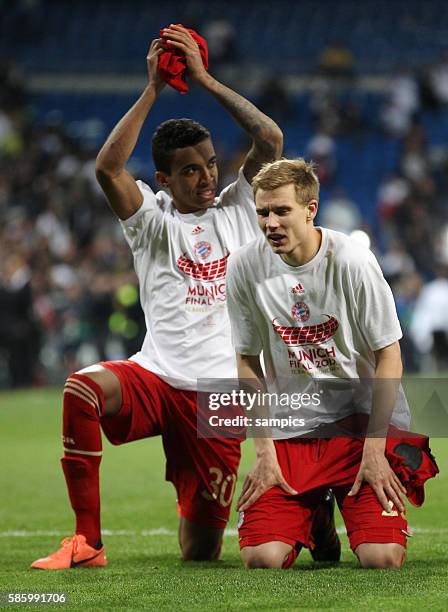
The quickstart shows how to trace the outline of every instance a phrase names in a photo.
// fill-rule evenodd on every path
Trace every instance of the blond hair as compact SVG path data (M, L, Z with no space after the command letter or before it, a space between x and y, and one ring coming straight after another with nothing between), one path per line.
M291 183L294 185L298 202L305 204L314 199L317 200L319 195L319 180L315 172L314 164L306 162L303 158L291 159L282 158L273 162L267 163L263 165L252 181L252 187L255 196L259 189L270 191Z

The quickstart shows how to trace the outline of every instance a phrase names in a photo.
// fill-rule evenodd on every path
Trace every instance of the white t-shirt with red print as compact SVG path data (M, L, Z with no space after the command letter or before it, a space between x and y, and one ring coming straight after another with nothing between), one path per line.
M287 264L273 251L263 235L230 256L227 281L228 304L235 350L241 354L259 355L262 351L269 391L277 393L293 389L320 391L315 381L322 381L321 386L333 402L323 400L307 412L308 418L302 433L311 431L320 424L333 422L356 412L371 412L371 384L375 371L375 351L390 345L402 337L392 293L372 252L342 233L319 227L322 237L321 246L312 260L302 266L294 267ZM395 425L405 428L409 425L409 409L401 387L392 420ZM331 384L344 381L353 381L353 394L331 394ZM363 386L355 383L361 380L369 381Z
M126 239L132 250L135 269L139 280L141 305L144 312L147 331L141 351L129 358L157 375L176 388L197 390L197 378L236 378L235 354L231 341L230 325L226 302L226 273L229 254L254 239L258 232L257 220L251 187L240 170L237 180L222 191L213 206L203 211L181 214L174 206L171 198L164 190L155 194L147 184L137 181L144 199L140 209L131 217L121 222Z

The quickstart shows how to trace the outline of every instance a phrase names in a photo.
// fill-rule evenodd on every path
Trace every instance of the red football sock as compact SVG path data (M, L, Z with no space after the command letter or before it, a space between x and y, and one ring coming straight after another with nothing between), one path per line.
M63 434L64 456L61 461L66 481L71 504L76 516L76 533L85 535L88 545L95 547L101 542L99 474L102 451L100 424L99 418L102 413L104 404L104 394L100 386L87 376L80 374L73 374L67 379L64 390L63 417Z

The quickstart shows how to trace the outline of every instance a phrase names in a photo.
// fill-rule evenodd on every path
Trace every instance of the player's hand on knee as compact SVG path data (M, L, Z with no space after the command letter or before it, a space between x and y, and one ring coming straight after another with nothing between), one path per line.
M269 454L269 455L258 458L254 466L248 474L245 479L240 497L237 504L237 511L244 511L250 507L261 495L274 486L280 487L287 493L291 495L296 495L299 493L291 487L285 479L278 463L276 455Z
M360 467L354 483L348 495L353 496L357 495L364 481L370 484L376 494L378 499L386 512L390 512L391 508L389 500L395 505L400 512L404 512L405 507L400 495L407 493L401 482L393 471L388 461L383 452L364 452Z
M178 50L185 54L187 65L188 73L190 77L199 82L208 75L207 71L204 66L198 45L186 28L178 25L171 25L163 30L163 39Z

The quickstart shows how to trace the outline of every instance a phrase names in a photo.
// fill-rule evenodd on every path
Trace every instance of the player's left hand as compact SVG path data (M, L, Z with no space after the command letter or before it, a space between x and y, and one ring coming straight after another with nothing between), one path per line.
M391 508L389 503L389 499L395 505L399 512L403 512L406 509L400 495L407 493L406 490L390 466L388 461L383 452L365 450L365 447L360 467L354 483L348 495L355 496L359 491L364 480L370 484L376 494L379 501L386 512L390 512Z
M170 25L169 27L163 29L163 41L167 42L180 51L185 54L187 65L188 73L190 77L198 82L202 81L209 76L204 66L198 45L189 32L184 27L176 25Z
M162 44L162 40L160 38L152 41L148 51L147 58L147 64L148 80L149 84L155 87L157 94L165 87L165 83L158 72L158 59L164 51Z

